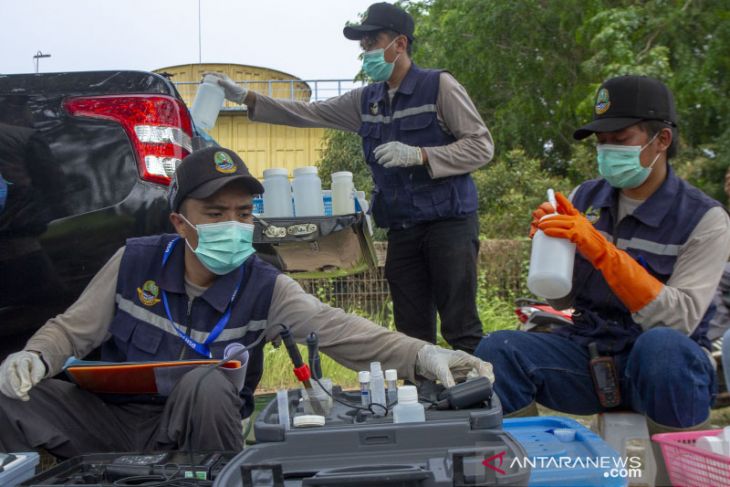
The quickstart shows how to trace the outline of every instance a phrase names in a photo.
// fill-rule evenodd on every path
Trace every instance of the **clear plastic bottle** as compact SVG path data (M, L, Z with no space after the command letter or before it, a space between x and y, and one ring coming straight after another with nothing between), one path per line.
M534 236L532 242L531 254L527 285L528 289L537 296L549 299L557 299L568 295L571 290L576 245L566 239L549 237L539 229ZM551 188L548 192L548 201L556 208L556 204L553 190Z
M394 403L397 399L397 369L388 369L385 371L386 391L387 399L389 404Z
M283 425L286 431L290 429L290 425L289 402L288 393L286 389L278 389L277 392L277 406L278 420L279 424Z
M340 172L336 172L331 175L332 181L332 211L333 215L342 215L355 213L355 194L353 180L353 174L347 170Z
M362 407L367 408L370 406L370 371L360 371L358 374L358 379L360 384L360 388L361 400Z
M380 362L372 362L370 365L370 391L372 408L375 416L385 416L386 411L385 406L386 406L385 385L384 377Z
M324 216L324 206L321 185L321 181L318 175L318 171L316 166L307 166L294 169L294 179L292 183L294 198L295 217L316 216Z
M292 197L291 185L288 178L288 170L284 168L271 168L263 171L263 186L265 190L263 194L263 201L264 217L271 218L283 217L290 218L294 216Z
M217 83L217 78L211 75L206 75L198 89L191 111L192 117L197 125L207 131L213 128L224 102L224 89Z
M418 402L418 394L415 386L403 386L398 389L398 403L393 409L393 423L425 422L425 411L423 405Z

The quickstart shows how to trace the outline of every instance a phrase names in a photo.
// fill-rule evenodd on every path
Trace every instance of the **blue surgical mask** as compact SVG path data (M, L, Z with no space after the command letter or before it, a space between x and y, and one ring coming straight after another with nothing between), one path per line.
M393 63L385 62L384 53L395 41L395 39L385 48L374 49L363 53L362 66L365 73L373 80L379 82L388 80L391 76L394 68L394 65L400 55L397 56Z
M180 215L188 224L195 228L198 235L198 244L196 249L192 248L186 238L186 244L196 256L203 266L215 274L220 275L228 274L242 265L255 251L253 247L254 225L234 221L206 224L192 225L184 216Z
M643 167L640 162L640 153L659 135L657 134L644 146L630 146L606 144L597 144L597 157L599 172L613 188L630 189L635 188L643 184L649 176L654 165L660 154L657 155L648 167Z

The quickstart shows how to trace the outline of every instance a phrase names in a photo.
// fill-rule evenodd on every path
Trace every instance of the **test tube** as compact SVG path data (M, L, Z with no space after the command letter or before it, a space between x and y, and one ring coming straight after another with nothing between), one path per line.
M385 372L386 389L387 399L389 404L394 403L397 399L397 369L387 369Z
M363 407L367 408L370 404L370 393L369 389L370 381L370 371L359 371L358 376L360 387L361 403Z

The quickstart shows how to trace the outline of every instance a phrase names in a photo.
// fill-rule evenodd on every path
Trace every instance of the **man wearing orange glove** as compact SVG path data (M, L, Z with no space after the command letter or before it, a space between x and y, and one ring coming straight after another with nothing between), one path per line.
M597 391L591 374L589 346L613 362L620 408L645 413L652 433L705 426L717 385L706 333L715 308L710 305L730 250L730 220L721 205L678 177L667 162L676 152L678 131L676 113L671 93L663 83L647 77L625 76L606 80L597 93L593 121L573 133L578 141L594 134L597 140L597 163L602 178L582 183L568 198L558 193L556 208L545 202L533 213L532 234L539 229L551 237L568 239L577 247L571 294L550 304L560 308L574 307L573 324L550 334L509 331L494 332L483 339L475 354L493 363L498 379L495 384L506 413L528 414L536 412L535 402L569 413L590 414L608 410Z

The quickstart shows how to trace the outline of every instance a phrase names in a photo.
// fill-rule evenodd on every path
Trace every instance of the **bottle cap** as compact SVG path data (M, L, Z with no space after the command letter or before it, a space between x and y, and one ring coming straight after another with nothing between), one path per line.
M415 386L409 385L411 386L402 386L397 390L398 404L413 404L418 403L418 394L417 390Z
M263 175L264 179L268 178L269 177L280 176L284 176L288 177L289 174L288 169L284 168L270 168L263 171Z
M377 375L375 374L382 376L382 372L381 363L379 362L372 362L370 365L370 369L371 375Z
M575 440L576 432L574 429L564 428L555 428L553 433L559 441L564 442L571 442Z
M385 379L388 381L394 381L398 379L397 374L397 370L395 369L387 369L385 372Z
M370 382L370 372L368 371L360 371L358 374L358 378L359 382L363 383L364 382Z
M222 89L218 83L219 78L214 75L210 74L208 74L203 77L203 83L205 83L212 84L221 89Z
M317 427L325 425L325 417L320 415L300 415L294 417L293 422L294 427Z
M341 172L336 172L331 174L331 178L334 180L335 179L350 179L354 178L352 172L346 171L339 171Z
M295 178L299 176L308 175L317 175L318 173L318 168L315 166L302 166L304 167L299 167L294 169L293 172Z

